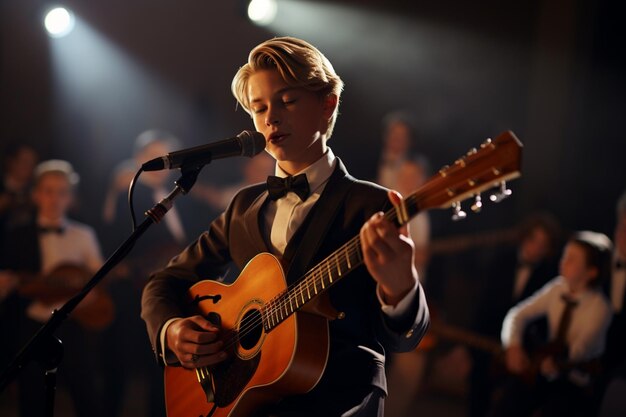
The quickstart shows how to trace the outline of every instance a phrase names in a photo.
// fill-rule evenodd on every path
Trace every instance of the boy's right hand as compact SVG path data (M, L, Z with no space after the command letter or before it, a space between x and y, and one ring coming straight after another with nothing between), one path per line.
M223 349L223 343L219 338L220 329L200 315L180 319L173 322L167 327L166 334L166 348L176 355L181 365L186 368L192 369L216 364L226 359L227 354Z
M511 346L505 351L505 356L506 366L509 371L514 374L519 375L525 372L529 366L529 359L525 352L521 346Z

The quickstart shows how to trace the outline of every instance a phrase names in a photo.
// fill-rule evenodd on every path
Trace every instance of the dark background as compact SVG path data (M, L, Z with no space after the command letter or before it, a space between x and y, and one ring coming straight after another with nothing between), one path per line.
M130 154L135 135L149 127L162 127L178 134L187 146L232 136L252 124L230 94L230 80L253 46L274 35L294 35L311 41L327 55L346 83L339 121L331 145L356 176L373 179L380 146L381 119L389 110L406 109L414 114L418 130L418 149L430 157L434 168L448 163L468 149L508 128L524 142L523 178L513 183L514 198L458 225L435 219L435 235L514 225L525 213L542 208L554 212L568 229L592 229L612 233L615 199L626 186L626 142L622 130L625 90L624 33L618 1L533 0L525 2L384 1L280 2L275 24L261 28L247 21L242 1L170 0L64 1L77 14L76 30L66 38L49 39L40 22L47 2L32 0L1 0L0 5L0 137L2 141L25 140L36 143L43 156L68 158L82 175L83 219L95 223L111 168ZM237 179L231 162L220 161L205 169L202 179L222 182Z
M82 177L79 191L81 203L75 216L101 230L101 205L114 166L131 155L134 138L145 129L157 127L173 131L187 147L226 138L253 127L248 115L237 107L229 83L253 46L273 36L291 35L307 39L326 54L346 83L338 123L330 144L356 177L374 179L381 143L381 119L390 111L402 109L413 115L417 130L417 149L429 157L434 168L448 164L471 148L509 128L524 142L523 177L510 184L514 195L499 205L487 204L481 215L471 215L462 223L451 223L450 212L432 211L433 239L510 228L534 210L554 212L566 230L591 229L612 235L616 200L626 188L626 141L622 130L626 93L623 13L617 0L456 1L386 0L280 1L277 19L271 26L259 27L247 21L242 0L69 0L62 3L73 10L77 18L75 31L65 38L49 39L40 21L49 4L41 0L0 0L0 139L3 145L14 140L34 143L44 157L69 159ZM467 325L481 278L476 267L490 262L492 254L470 252L455 258L442 257L445 268L429 276L430 300L437 298L449 321ZM204 169L200 181L226 184L238 180L238 159L215 162ZM197 212L209 220L213 213Z

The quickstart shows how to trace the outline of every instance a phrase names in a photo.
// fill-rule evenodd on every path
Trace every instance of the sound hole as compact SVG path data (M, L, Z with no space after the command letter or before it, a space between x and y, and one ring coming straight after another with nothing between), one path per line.
M239 338L242 348L247 350L254 347L262 336L263 329L261 315L260 311L256 309L252 309L245 313L241 321L239 332Z

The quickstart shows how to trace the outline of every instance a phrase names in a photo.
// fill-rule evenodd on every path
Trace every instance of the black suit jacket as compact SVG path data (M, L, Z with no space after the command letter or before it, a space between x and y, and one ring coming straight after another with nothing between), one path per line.
M321 380L313 391L303 396L302 402L311 396L317 397L326 393L332 398L349 384L352 388L377 386L386 391L384 368L384 358L386 350L407 351L416 347L428 327L429 315L423 291L420 287L408 313L400 320L391 320L383 314L375 293L376 285L363 264L329 290L330 300L336 309L345 313L345 319L330 321L330 352L327 367ZM164 323L170 318L184 316L181 306L188 288L200 279L215 278L223 274L231 261L241 268L258 253L268 251L260 226L261 209L269 197L264 184L259 184L244 189L237 194L226 211L211 224L210 228L180 254L170 262L166 269L153 275L143 291L142 312L155 352L159 351L158 335ZM337 248L358 234L364 222L376 212L390 208L386 191L374 184L357 180L348 174L340 160L319 200L287 247L282 261L287 267L287 281L293 281ZM326 216L330 222L323 236L305 229L318 216ZM311 240L319 239L319 244L313 253L300 253L299 249L311 246ZM338 202L331 210L326 210L333 202Z

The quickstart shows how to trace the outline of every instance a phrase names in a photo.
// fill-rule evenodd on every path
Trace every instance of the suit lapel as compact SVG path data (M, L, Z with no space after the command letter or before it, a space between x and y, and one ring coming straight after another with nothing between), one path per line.
M303 275L310 265L330 227L352 183L344 165L339 159L337 165L319 199L303 223L288 244L283 257L283 264L288 265L287 272L287 283L293 282Z
M262 228L264 223L261 217L261 210L268 197L268 191L263 191L254 201L248 210L245 211L244 218L245 229L248 235L248 236L258 252L269 252L268 247L263 237Z

